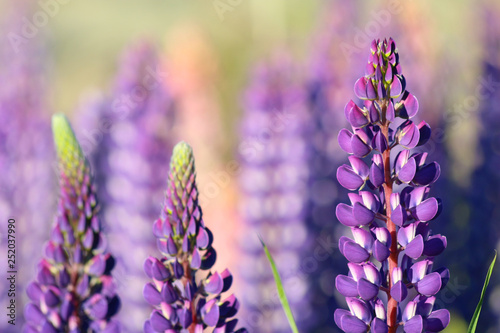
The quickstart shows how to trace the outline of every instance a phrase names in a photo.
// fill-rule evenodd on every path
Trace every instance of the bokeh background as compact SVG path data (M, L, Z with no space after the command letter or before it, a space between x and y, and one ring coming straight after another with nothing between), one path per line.
M0 321L0 332L20 332L25 283L32 279L53 219L57 189L49 116L59 111L68 115L91 162L100 193L103 218L113 252L118 258L117 278L123 302L120 318L126 332L137 332L150 311L142 300L142 260L155 252L150 226L159 213L172 144L183 139L194 147L205 222L214 231L219 271L227 267L235 274L235 291L242 303L239 321L252 332L288 332L271 276L256 235L260 233L272 250L283 277L302 332L338 332L332 318L335 307L344 306L334 287L335 275L347 272L346 262L337 251L335 239L346 232L335 219L334 206L348 197L335 181L335 171L348 157L337 147L336 134L345 124L343 105L353 98L352 85L363 73L371 39L392 36L396 41L408 87L421 103L420 117L430 123L435 133L425 148L442 165L442 175L432 191L443 199L444 209L439 219L433 222L434 231L448 236L448 249L436 262L451 268L452 280L437 298L436 306L451 309L452 321L446 332L464 332L477 302L486 271L500 237L500 3L491 0L417 1L302 0L117 1L13 1L1 0L0 9L0 215L2 223L1 280L6 269L5 229L7 217L14 217L18 224L18 325L13 328ZM500 269L496 269L477 331L500 332ZM0 298L4 309L5 283Z

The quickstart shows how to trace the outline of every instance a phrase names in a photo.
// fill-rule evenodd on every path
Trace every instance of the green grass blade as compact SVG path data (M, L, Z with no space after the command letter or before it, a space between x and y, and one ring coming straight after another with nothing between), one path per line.
M277 288L279 298L288 321L293 333L299 333L297 326L286 295L280 276L275 263L270 252L261 237L259 236L261 242L264 249L266 255L270 263Z
M497 253L495 250L495 255L491 263L487 273L486 277L481 294L481 295L480 299L473 316L470 323L467 333L475 333L479 317L483 303L486 291L495 263L497 257Z

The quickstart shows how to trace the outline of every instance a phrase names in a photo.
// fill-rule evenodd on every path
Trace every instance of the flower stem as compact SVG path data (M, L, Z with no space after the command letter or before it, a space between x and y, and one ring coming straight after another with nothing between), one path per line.
M389 290L392 288L393 284L391 273L398 265L398 260L397 237L396 226L391 219L391 215L390 198L393 192L393 182L391 176L390 155L391 149L389 146L383 153L383 158L385 181L384 188L386 208L387 226L391 236L391 244L389 260L389 269L388 273L389 285ZM389 328L389 333L396 333L398 325L397 320L397 301L391 297L390 293L388 294L387 315L387 321ZM389 137L389 122L385 118L386 104L384 104L382 115L383 115L383 124L381 128L382 133L388 142L390 142Z

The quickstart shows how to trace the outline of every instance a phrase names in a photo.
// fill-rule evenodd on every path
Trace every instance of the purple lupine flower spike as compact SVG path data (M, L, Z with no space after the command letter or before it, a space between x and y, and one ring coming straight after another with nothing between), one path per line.
M310 127L310 120L306 106L306 92L298 72L298 68L290 58L280 52L266 62L257 67L245 95L245 113L242 124L241 153L242 169L240 179L241 188L244 194L242 213L245 230L239 243L242 250L242 257L239 273L243 279L243 289L242 300L244 307L244 318L247 328L264 333L290 331L284 312L275 297L275 283L258 238L247 236L258 233L263 235L277 262L287 263L281 272L285 289L292 309L297 317L298 328L307 331L314 323L317 314L311 303L311 283L308 269L311 256L305 253L312 249L311 235L306 225L308 190L308 165L310 153L307 141Z
M229 290L232 283L232 276L228 270L213 273L209 271L216 261L216 253L212 245L213 236L204 223L201 208L198 203L198 192L195 179L194 155L190 146L180 141L174 148L171 160L165 202L161 215L153 224L153 233L157 240L157 247L163 256L159 259L150 256L144 263L144 270L152 282L145 285L143 295L147 302L154 307L150 317L144 324L144 332L202 332L206 328L210 328L215 332L246 332L245 328L236 330L237 319L234 318L240 305L234 295L223 298L221 294Z
M59 160L60 182L61 192L56 216L50 239L44 249L45 257L39 263L36 279L28 286L26 291L31 301L25 308L25 317L26 321L25 332L101 332L112 333L120 331L119 324L112 319L119 309L119 300L115 292L114 281L110 274L114 264L114 259L106 250L106 241L101 231L101 224L97 213L99 209L90 169L68 121L63 115L54 115L52 122L55 142Z
M431 230L432 222L440 213L440 200L429 196L430 186L439 178L440 168L436 162L426 162L427 153L411 153L411 149L424 144L430 138L430 128L425 122L415 123L411 120L418 112L418 100L405 89L405 79L402 75L397 48L393 40L373 40L365 75L354 84L354 92L364 102L361 107L350 101L345 107L345 115L353 130L341 130L338 137L341 148L350 154L349 163L338 168L337 177L340 184L349 190L358 192L349 193L350 205L342 203L337 206L336 214L339 221L350 228L353 238L342 236L339 241L340 252L349 260L349 274L336 276L336 288L346 299L349 310L337 309L334 316L337 326L347 333L361 332L394 333L401 324L408 333L427 331L440 332L449 324L450 316L446 309L433 310L436 295L449 281L449 271L445 268L433 269L434 258L446 248L446 237L439 235L433 235ZM395 151L391 160L391 150Z
M162 205L164 186L164 175L168 173L169 153L173 146L173 115L175 111L170 94L166 90L155 49L149 43L138 42L127 48L120 63L113 94L104 100L98 99L90 103L83 109L85 122L80 131L84 140L82 147L93 153L90 159L96 167L96 181L101 201L105 227L109 232L110 249L115 255L116 260L115 277L122 304L122 309L117 317L123 325L123 331L133 333L140 331L143 325L143 319L149 315L149 308L141 293L144 284L148 281L142 269L143 259L155 251L155 243L151 236L150 222L155 219ZM131 246L123 247L124 243Z

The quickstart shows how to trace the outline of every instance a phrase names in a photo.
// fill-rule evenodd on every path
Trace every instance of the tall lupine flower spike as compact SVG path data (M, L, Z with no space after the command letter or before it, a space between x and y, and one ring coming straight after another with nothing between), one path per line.
M201 208L198 203L198 192L195 180L195 168L192 147L181 141L174 148L171 160L165 204L160 217L154 222L153 233L157 240L157 247L164 256L160 259L149 257L144 264L145 273L154 281L145 285L143 294L146 301L155 308L144 326L144 332L192 332L201 333L207 327L213 328L213 332L246 332L245 328L236 330L237 319L233 319L240 305L233 294L223 300L221 294L229 290L232 283L232 276L227 269L221 273L203 272L209 270L216 262L216 253L212 245L213 236L203 222Z
M334 316L337 326L345 332L395 333L400 325L408 333L441 331L448 325L450 318L449 311L442 309L433 311L435 296L446 284L449 279L449 272L447 268L432 269L433 259L446 248L446 237L431 234L431 224L440 212L440 200L429 196L430 185L436 181L440 173L440 166L435 162L426 163L427 153L411 153L411 149L424 144L430 138L430 128L424 121L416 125L411 119L418 113L418 100L405 89L405 80L401 73L398 54L394 40L373 41L365 75L355 83L354 90L357 96L365 102L361 107L350 101L345 107L345 115L352 127L352 131L341 129L338 138L340 146L349 154L350 165L339 166L337 177L340 184L349 190L358 192L349 194L351 205L342 203L337 206L336 214L339 221L350 228L354 238L341 237L339 243L340 252L348 259L349 274L336 276L336 288L346 299L349 310L337 309ZM394 149L394 153L391 166L391 153ZM366 160L371 157L371 164Z
M54 139L59 161L61 195L59 201L58 210L50 239L45 247L45 257L39 262L37 277L27 288L27 294L31 301L25 308L26 327L24 332L99 332L114 333L120 331L118 323L112 319L119 309L119 300L115 292L114 282L110 274L115 261L110 254L106 252L106 242L101 230L101 225L97 214L98 206L90 169L68 121L64 115L55 115L52 120Z

